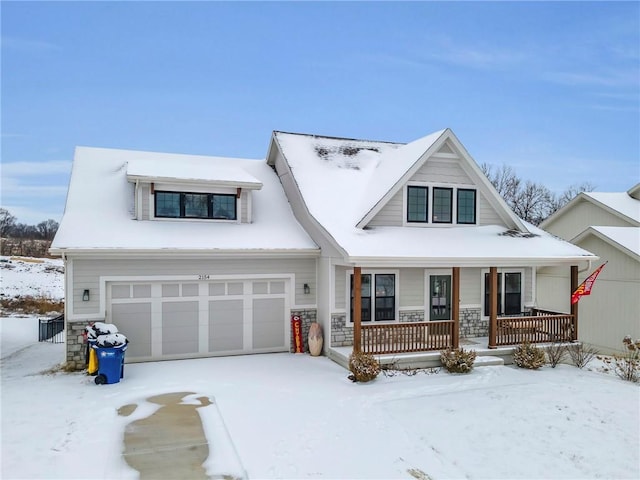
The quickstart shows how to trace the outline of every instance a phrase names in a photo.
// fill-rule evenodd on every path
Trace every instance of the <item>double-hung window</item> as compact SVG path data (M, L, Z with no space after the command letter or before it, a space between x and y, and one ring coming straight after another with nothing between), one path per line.
M210 219L233 220L237 219L236 195L230 194L196 193L177 192L155 191L155 217L166 218L191 218Z
M407 222L427 222L428 218L427 214L428 210L428 187L418 186L407 186Z
M457 189L457 223L462 224L476 224L476 191L472 189Z
M523 309L522 298L522 274L519 272L506 272L502 273L498 273L498 304L497 315L516 315L521 314ZM484 281L485 285L484 313L485 317L490 315L490 286L491 278L489 273L485 273Z
M376 321L391 321L395 320L395 307L396 303L395 274L361 274L361 321L365 322ZM350 310L351 314L351 319L353 319L353 308L354 290L353 275L351 275L351 306Z
M433 202L432 223L452 223L453 199L453 189L451 188L433 187Z

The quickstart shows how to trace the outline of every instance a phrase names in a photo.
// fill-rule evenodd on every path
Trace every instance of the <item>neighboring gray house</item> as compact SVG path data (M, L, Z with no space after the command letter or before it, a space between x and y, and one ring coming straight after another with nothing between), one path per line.
M631 335L634 340L640 337L640 183L625 192L585 192L578 195L570 202L539 225L547 231L579 246L597 254L602 260L581 273L581 281L601 263L608 262L598 277L591 293L580 300L580 319L578 331L579 340L589 343L603 353L613 353L622 349L622 340L625 335ZM550 268L543 268L538 271L539 283L538 298L551 308L564 309L568 307L568 299L559 293L569 283L565 272Z
M292 339L290 319L294 314L302 317L305 326L316 319L324 328L324 352L353 344L352 281L361 279L362 346L365 351L384 353L437 350L459 344L461 339L475 338L485 346L511 345L523 341L572 340L577 309L552 311L537 301L537 268L560 267L576 281L578 269L585 270L598 257L520 220L507 206L450 129L404 144L274 132L264 161L102 149L77 148L65 212L51 251L66 260L68 361L83 363L82 329L90 321L114 322L131 341L126 360L139 361L282 351L289 351ZM570 284L561 294L571 297Z

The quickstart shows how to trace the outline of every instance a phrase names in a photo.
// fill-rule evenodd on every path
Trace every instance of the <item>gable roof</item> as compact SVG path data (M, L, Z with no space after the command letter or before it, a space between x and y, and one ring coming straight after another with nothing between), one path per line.
M545 228L562 216L570 212L576 204L584 201L596 205L617 217L622 219L632 225L640 226L640 200L639 200L630 195L640 184L626 192L581 192L565 205L542 222L540 226Z
M314 254L319 251L317 246L295 219L277 177L264 161L99 148L76 147L64 214L51 248L52 253L95 251L127 253L132 252L140 253L149 252L177 253L204 252L209 254L234 252L263 254L294 253ZM130 164L136 173L143 172L150 177L194 179L200 175L218 181L222 178L218 171L226 177L231 171L233 181L248 181L256 186L260 184L262 188L252 193L253 223L237 223L202 220L134 220L134 184L126 177Z
M356 225L362 229L405 184L430 158L434 154L443 148L455 154L449 145L453 146L461 159L463 169L472 177L477 186L485 193L486 197L506 224L523 232L527 232L527 228L520 218L511 210L486 177L451 130L447 128L406 144L394 151L386 152L380 156L375 174L369 182L361 204L363 216Z
M615 248L626 253L637 261L640 261L640 227L624 227L602 226L591 226L572 240L573 243L578 243L590 236L594 236L601 239Z
M497 264L504 265L516 265L551 262L573 262L577 260L598 258L584 250L556 238L520 220L506 205L462 147L451 131L447 129L406 144L370 141L281 132L274 132L268 160L274 163L274 146L279 150L288 168L308 214L327 234L338 250L344 253L347 261L365 261L369 264L419 265L436 264L464 266ZM464 158L480 190L494 192L495 204L502 208L511 228L500 226L456 226L440 228L389 227L361 228L362 222L379 210L393 192L402 188L404 181L446 142L457 149Z

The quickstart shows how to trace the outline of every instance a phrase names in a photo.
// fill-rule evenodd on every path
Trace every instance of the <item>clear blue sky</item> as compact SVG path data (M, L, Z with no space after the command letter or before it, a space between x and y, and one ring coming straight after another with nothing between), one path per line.
M402 3L342 2L240 3L206 2L2 2L2 205L25 223L61 218L74 148L78 145L264 159L272 130L405 142L450 126L478 163L512 166L521 178L542 183L558 192L577 182L592 182L598 191L625 191L640 180L640 4L636 2L496 2L412 2Z

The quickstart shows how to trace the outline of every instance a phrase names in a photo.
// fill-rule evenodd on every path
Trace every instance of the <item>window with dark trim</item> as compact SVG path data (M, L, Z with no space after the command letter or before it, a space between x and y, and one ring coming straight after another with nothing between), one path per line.
M361 274L361 322L378 321L391 321L395 320L395 274ZM351 275L351 305L350 309L351 315L351 319L353 319L353 275Z
M164 218L195 218L212 219L233 220L237 220L236 199L236 195L230 194L196 193L155 191L155 217Z
M476 191L471 189L457 189L457 224L476 224Z
M418 186L407 186L407 222L427 222L428 218L427 216L428 206L428 187Z
M433 223L452 223L452 211L453 189L451 188L433 187L433 206L432 219Z
M522 284L521 273L517 272L506 272L504 273L498 273L498 308L497 315L518 315L522 313ZM485 273L485 285L484 316L490 316L490 273Z

